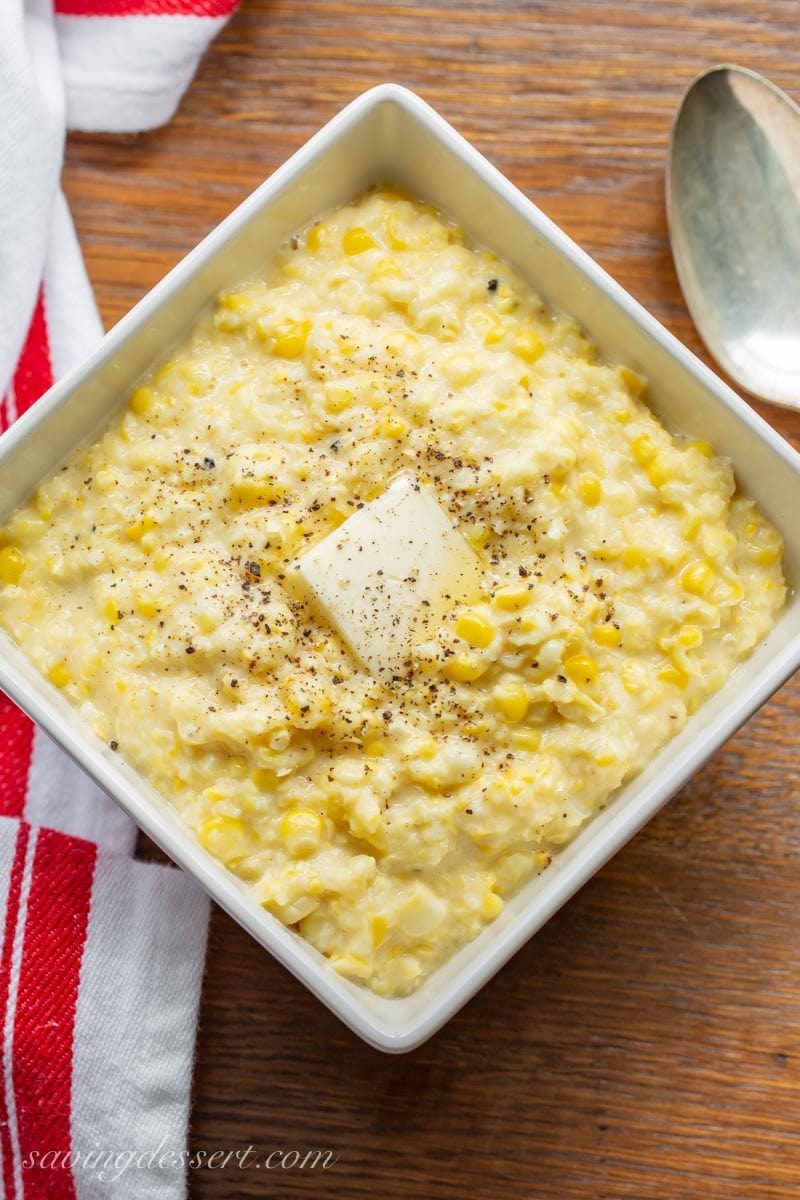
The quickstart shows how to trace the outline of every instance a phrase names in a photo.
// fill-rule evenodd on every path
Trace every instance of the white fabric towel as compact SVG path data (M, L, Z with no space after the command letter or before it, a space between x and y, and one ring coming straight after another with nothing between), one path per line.
M207 926L207 901L193 881L171 868L134 861L134 825L0 693L0 1192L5 1200L176 1200L185 1194L185 1149L192 1062ZM129 133L168 121L207 44L236 6L234 0L37 0L2 0L0 10L0 268L0 434L98 341L102 330L59 180L66 127Z

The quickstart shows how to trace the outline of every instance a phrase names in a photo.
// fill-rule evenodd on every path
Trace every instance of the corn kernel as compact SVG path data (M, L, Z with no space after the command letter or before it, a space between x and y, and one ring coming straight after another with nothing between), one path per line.
M228 761L227 768L228 774L234 779L238 781L244 780L248 773L248 765L247 760L241 757L233 757Z
M646 386L646 380L636 372L625 366L618 367L618 374L621 381L631 395L637 396L641 395Z
M246 293L236 292L234 293L225 293L220 297L218 302L220 306L235 312L246 312L252 308L253 302L252 297Z
M651 461L657 455L657 448L648 434L644 433L635 438L631 445L631 452L634 459L641 464L645 464Z
M626 691L630 694L636 694L642 690L643 684L643 680L641 672L638 666L633 661L629 661L624 664L621 674L622 683Z
M341 955L335 954L330 957L329 961L334 970L338 973L348 978L364 980L369 978L372 972L370 965L366 960L354 955Z
M598 644L610 648L616 648L620 646L622 642L622 635L620 630L610 621L596 625L593 631L593 640Z
M521 332L514 341L514 351L526 362L533 364L540 358L546 347L543 340L532 328Z
M494 593L493 604L498 608L505 611L517 611L527 605L531 598L529 590L523 587L505 587Z
M48 677L51 683L59 689L63 689L71 683L72 679L71 675L65 663L61 662L53 665L48 672Z
M667 665L658 670L657 677L662 682L675 686L683 688L688 681L688 676L679 668L674 665Z
M331 381L326 384L324 402L326 410L334 415L343 412L353 404L355 398L352 389L347 387L339 381Z
M267 792L273 789L276 784L276 776L274 772L268 768L256 767L250 774L250 779L257 789L263 792Z
M315 224L307 232L305 242L306 246L310 251L315 252L320 248L323 239L322 226L319 224Z
M284 358L293 359L298 357L303 353L312 325L310 319L298 322L290 322L285 325L281 332L274 340L274 353Z
M102 607L103 614L106 619L113 624L119 620L120 614L115 600L111 597L107 597L104 601Z
M622 557L623 565L629 569L633 569L646 566L651 560L649 553L644 548L633 546L629 546L624 551Z
M35 501L35 507L38 514L45 522L51 521L53 514L53 510L52 505L48 502L40 489L36 494Z
M647 474L649 482L655 487L660 487L667 483L674 475L673 469L666 456L662 454L657 454L655 458L648 464Z
M322 820L318 813L307 810L297 809L284 815L280 822L280 835L289 853L296 858L304 858L315 852L319 848L322 834Z
M714 581L714 572L711 564L705 561L698 560L686 567L681 573L680 582L683 590L697 596L707 595Z
M159 609L159 605L155 598L146 593L142 593L136 596L135 601L137 609L142 616L148 619L153 619L158 615Z
M0 581L5 584L13 585L19 582L25 567L25 559L20 550L13 546L6 546L0 552Z
M215 857L227 865L232 865L253 852L253 840L251 832L242 820L235 817L220 814L206 817L199 826L197 832L198 839L205 849Z
M539 749L541 742L541 734L538 730L531 728L525 728L513 731L511 738L513 746L518 749L530 752L534 752Z
M607 767L615 765L617 762L617 756L610 752L602 752L595 756L595 762L598 767Z
M400 440L405 436L409 429L408 423L400 416L390 411L388 411L381 421L378 428L381 435L393 440Z
M703 636L701 629L695 625L685 625L680 630L677 636L678 644L682 647L690 649L699 647L702 644Z
M344 234L342 242L344 252L348 255L356 255L366 251L377 247L377 243L367 231L360 227L353 227Z
M613 410L612 416L617 422L622 424L627 423L631 416L631 411L627 408Z
M763 547L757 550L754 556L755 562L760 565L770 565L779 561L782 556L782 545L772 546Z
M697 440L689 443L689 448L695 450L705 457L710 458L714 456L714 449L706 440Z
M602 496L602 484L598 477L592 473L585 473L581 475L579 482L579 494L584 504L590 507L596 506L599 503Z
M450 658L444 668L445 674L454 681L463 682L473 682L482 676L488 669L489 664L480 660L475 660L460 656Z
M490 621L482 614L472 611L468 611L461 614L458 618L455 625L455 632L457 636L471 645L480 648L487 648L494 638L494 629Z
M494 345L502 341L505 334L505 330L501 322L495 320L486 330L484 337L484 345L489 346Z
M488 921L492 921L498 917L503 909L504 903L501 897L495 892L490 890L486 894L481 905L481 916Z
M496 706L509 723L518 723L523 720L527 713L529 704L527 692L522 684L509 682L497 686L491 695Z
M155 522L152 516L148 514L144 514L140 520L133 523L126 528L125 532L127 537L133 541L141 541L146 533L150 532L155 526Z
M385 917L381 916L374 916L371 921L371 937L373 949L377 949L383 942L388 932L389 925Z
M154 399L154 395L152 389L143 385L137 389L132 395L130 399L130 407L133 412L139 415L146 413L152 406Z
M387 751L386 743L379 739L371 739L364 744L364 753L369 757L383 757Z
M596 682L598 675L597 665L594 659L586 655L573 655L564 662L564 672L568 678L578 685L586 685Z

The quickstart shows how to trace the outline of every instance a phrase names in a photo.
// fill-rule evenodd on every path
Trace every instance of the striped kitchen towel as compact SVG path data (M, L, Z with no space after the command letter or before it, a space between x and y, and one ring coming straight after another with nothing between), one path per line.
M5 1200L175 1200L185 1194L185 1146L192 1058L207 925L207 902L193 881L174 869L135 861L133 823L0 693L0 1192ZM204 48L236 6L236 0L54 0L0 0L0 355L0 433L95 344L102 331L59 179L66 128L133 132L163 123L171 117Z

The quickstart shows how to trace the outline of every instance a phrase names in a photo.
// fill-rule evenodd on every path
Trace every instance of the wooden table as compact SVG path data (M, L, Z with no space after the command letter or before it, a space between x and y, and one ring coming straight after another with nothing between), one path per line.
M800 1192L800 988L798 846L800 827L800 772L795 747L800 709L797 680L783 690L615 860L569 904L439 1036L409 1057L387 1058L363 1045L220 912L214 918L199 1041L192 1133L193 1148L330 1148L341 1157L329 1171L196 1170L189 1181L192 1198L293 1197L525 1200L699 1200L788 1200ZM662 181L669 126L681 92L698 70L722 60L754 66L797 95L797 0L546 2L471 0L248 0L208 55L175 120L165 130L135 138L84 136L69 139L65 184L104 319L112 323L228 211L343 104L376 81L397 80L418 90L693 349L703 353L680 296L668 247ZM766 419L799 444L800 419L765 408Z

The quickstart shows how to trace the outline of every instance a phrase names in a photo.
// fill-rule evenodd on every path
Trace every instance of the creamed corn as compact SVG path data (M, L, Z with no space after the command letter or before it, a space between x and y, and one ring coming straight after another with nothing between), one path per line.
M706 444L666 432L641 399L644 383L632 370L606 363L571 320L548 311L506 264L465 244L462 233L424 206L384 189L336 212L289 241L268 273L222 295L186 341L131 397L128 408L94 444L77 452L0 531L0 622L51 682L180 812L203 846L248 885L260 904L319 948L337 971L387 996L405 994L493 919L519 884L541 870L626 779L637 773L768 632L784 600L780 536L736 485L729 465ZM479 554L485 570L481 602L451 613L389 689L371 677L289 585L289 566L402 471L415 473Z

